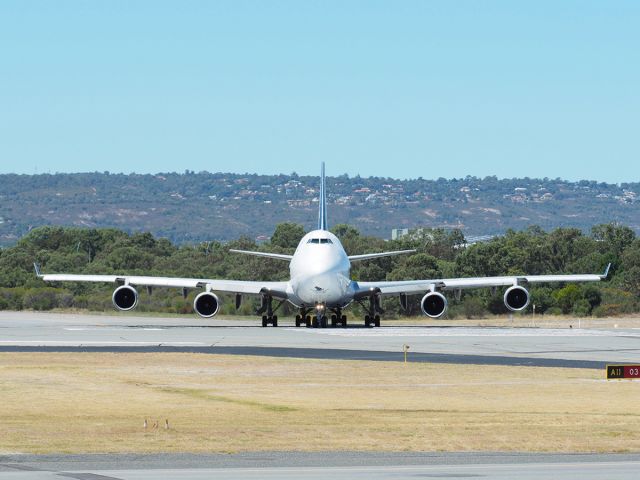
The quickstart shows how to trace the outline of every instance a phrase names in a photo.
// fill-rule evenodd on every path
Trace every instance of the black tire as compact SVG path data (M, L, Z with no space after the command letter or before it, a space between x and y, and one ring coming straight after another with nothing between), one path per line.
M380 316L378 315L376 315L374 319L374 323L375 327L380 327Z
M323 328L327 328L328 321L327 320L326 316L323 316L320 322L320 327Z
M300 327L301 325L302 320L300 316L298 314L295 318L295 323L296 327Z
M339 321L336 315L332 315L331 318L331 327L334 328L336 327Z
M341 324L343 328L346 328L347 326L347 319L346 315L342 315L341 320Z
M312 318L312 328L318 328L319 324L318 320L316 316L315 316L313 317Z
M365 327L370 327L370 324L371 320L369 316L370 315L366 315L364 321Z
M274 315L272 318L272 325L273 327L277 327L278 325L278 319L277 315Z
M305 319L304 321L305 325L307 328L311 328L312 324L311 322L311 318L308 314L306 317L305 315Z
M267 322L267 318L266 316L262 316L262 327L267 327L268 323Z

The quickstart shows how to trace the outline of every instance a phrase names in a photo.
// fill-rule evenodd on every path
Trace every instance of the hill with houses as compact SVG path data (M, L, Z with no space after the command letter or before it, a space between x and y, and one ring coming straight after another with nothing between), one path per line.
M56 225L88 227L115 227L129 232L148 231L177 243L193 243L212 240L226 241L244 236L260 241L268 238L278 223L289 221L299 223L310 229L316 224L319 178L313 176L216 173L185 171L184 173L136 174L87 173L24 175L0 174L0 245L11 245L33 228L44 225ZM610 184L591 181L570 182L559 179L499 179L495 177L427 180L422 178L404 180L342 175L328 178L329 223L350 223L363 233L391 239L392 231L425 227L458 228L468 237L499 235L510 229L521 229L534 224L548 230L560 227L575 227L588 232L594 224L618 222L640 232L640 183Z

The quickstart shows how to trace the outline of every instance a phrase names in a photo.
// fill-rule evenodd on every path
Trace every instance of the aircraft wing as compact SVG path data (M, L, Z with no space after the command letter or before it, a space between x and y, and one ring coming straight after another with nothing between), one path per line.
M409 250L391 251L385 252L365 254L347 256L351 262L371 259L404 254L417 252L414 248Z
M230 249L229 252L236 253L251 255L256 256L269 258L288 261L291 261L293 257L292 255L279 254L273 253L253 251L249 251L233 249Z
M127 284L134 286L147 287L201 288L216 292L245 294L250 295L259 295L267 293L278 298L286 298L288 282L248 281L212 279L181 278L125 275L91 275L69 274L42 274L38 265L35 265L37 276L46 282L91 282L104 283Z
M358 282L358 293L364 295L368 292L375 292L385 296L403 294L419 294L437 290L440 291L469 289L473 288L509 286L526 284L564 282L594 282L607 279L610 267L610 263L603 274L580 274L558 275L523 275L491 277L463 278L422 280L400 281Z

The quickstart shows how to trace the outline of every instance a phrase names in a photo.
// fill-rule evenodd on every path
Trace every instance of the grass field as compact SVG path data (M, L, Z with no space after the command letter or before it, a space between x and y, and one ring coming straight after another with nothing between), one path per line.
M640 384L627 381L607 382L602 371L589 370L347 361L328 361L188 354L1 353L0 358L0 452L226 452L274 450L488 451L613 452L640 451Z

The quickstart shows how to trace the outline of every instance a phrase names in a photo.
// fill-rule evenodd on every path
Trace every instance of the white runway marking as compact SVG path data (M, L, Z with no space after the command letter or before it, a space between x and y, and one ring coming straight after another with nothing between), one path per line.
M65 327L62 329L69 331L130 331L134 329L130 328L108 327ZM136 328L134 330L147 331L163 331L167 329L163 328Z
M22 346L26 344L36 345L65 346L73 347L78 346L134 346L156 346L160 345L165 346L207 346L209 345L201 342L146 342L124 341L60 341L38 340L22 340L18 341L6 340L0 340L0 344L12 346Z

